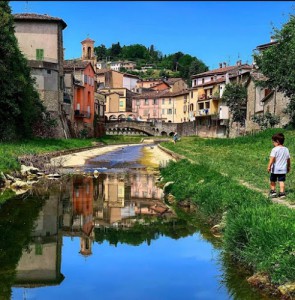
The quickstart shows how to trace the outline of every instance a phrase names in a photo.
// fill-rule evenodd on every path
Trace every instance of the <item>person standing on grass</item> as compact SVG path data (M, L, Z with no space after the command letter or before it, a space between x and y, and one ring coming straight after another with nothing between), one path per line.
M173 139L174 145L178 139L178 135L176 131L173 136Z
M278 180L280 190L279 195L278 193L279 198L285 198L286 194L285 193L285 186L286 174L290 172L291 162L290 158L290 154L288 148L284 146L284 142L285 138L283 133L277 133L272 136L272 140L274 147L271 152L267 170L271 173L270 176L270 197L277 197L276 188L276 183Z

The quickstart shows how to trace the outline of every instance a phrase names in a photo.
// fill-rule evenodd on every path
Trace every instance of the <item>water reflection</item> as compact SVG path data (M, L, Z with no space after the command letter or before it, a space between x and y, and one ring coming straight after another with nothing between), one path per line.
M220 285L221 274L215 262L219 252L198 233L201 229L197 223L186 213L177 216L163 204L163 192L155 184L155 177L142 170L138 172L118 173L102 173L96 178L89 176L74 176L66 178L62 183L57 182L46 194L46 200L39 196L24 200L21 212L17 212L18 202L10 201L6 208L0 210L2 217L11 220L10 214L15 214L13 221L18 225L9 227L10 233L4 236L11 241L13 237L21 239L9 246L2 241L1 246L1 262L6 259L1 274L2 283L0 294L5 299L9 299L11 286L13 286L13 299L19 299L25 296L37 299L69 298L76 299L83 297L87 299L97 298L98 293L102 298L117 299L180 299L232 299L227 290L238 299L239 291L228 282L224 285ZM260 299L247 287L243 287L243 299ZM123 285L121 274L126 274L133 282ZM18 253L10 263L9 257L12 250ZM6 223L1 221L2 229L6 227ZM87 278L81 286L80 279ZM19 232L23 233L22 239Z

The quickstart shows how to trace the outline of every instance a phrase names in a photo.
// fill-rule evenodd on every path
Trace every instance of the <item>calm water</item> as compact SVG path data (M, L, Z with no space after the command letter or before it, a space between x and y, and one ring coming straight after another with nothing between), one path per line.
M181 217L168 209L163 202L163 192L155 185L155 177L138 163L142 148L130 146L88 161L84 169L89 172L89 176L72 176L63 180L54 182L49 187L44 183L30 195L18 197L5 203L0 209L0 229L2 234L0 240L0 299L213 299L267 299L251 290L245 280L245 273L237 272L235 268L221 259L220 241L210 235L210 231L205 227L188 211L181 213ZM94 169L101 171L96 179L92 175Z

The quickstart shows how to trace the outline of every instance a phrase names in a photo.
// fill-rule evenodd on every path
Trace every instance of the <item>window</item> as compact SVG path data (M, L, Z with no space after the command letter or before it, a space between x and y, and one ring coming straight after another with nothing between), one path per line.
M153 116L157 116L157 110L153 110Z
M146 106L147 105L149 104L149 100L147 99L143 100L146 102L144 102Z
M51 74L51 70L47 70L47 74Z
M205 80L206 79L202 78L202 84L204 84Z
M136 100L136 105L139 106L140 106L140 100Z
M202 109L204 109L204 103L199 103L199 107L200 111Z
M165 104L165 99L162 99L162 104Z
M87 75L84 75L84 83L87 83L88 78Z
M210 106L210 102L205 102L205 108L208 108L209 110Z
M165 112L165 109L162 109L162 113L164 116Z
M169 98L169 104L171 104L171 98Z
M193 91L191 91L191 98L193 98Z
M172 114L172 109L167 109L167 114L171 114L170 115Z
M146 109L145 109L143 113L144 116L147 116L148 115L148 111L150 110Z
M183 112L186 113L187 111L187 106L185 104L183 107Z
M36 60L44 60L44 49L36 49Z
M157 99L153 99L153 104L155 105L159 104L158 103Z
M124 102L122 101L120 101L120 107L123 107L124 106Z

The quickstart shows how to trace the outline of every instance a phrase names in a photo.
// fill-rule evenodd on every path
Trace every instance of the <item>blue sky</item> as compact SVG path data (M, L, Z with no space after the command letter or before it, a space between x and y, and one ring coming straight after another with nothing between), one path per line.
M68 27L63 31L65 54L66 59L81 57L81 42L88 36L95 41L95 47L103 44L108 48L114 43L120 42L120 45L142 44L148 47L153 44L156 50L168 55L179 51L196 57L201 60L211 69L218 68L219 62L226 62L233 66L239 58L244 62L252 63L252 54L257 45L269 43L273 26L280 29L289 19L289 15L294 13L295 1L114 1L110 2L104 1L10 1L12 13L22 13L26 12L44 14L63 19Z

